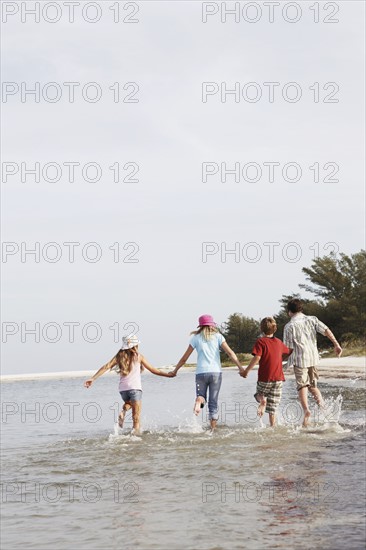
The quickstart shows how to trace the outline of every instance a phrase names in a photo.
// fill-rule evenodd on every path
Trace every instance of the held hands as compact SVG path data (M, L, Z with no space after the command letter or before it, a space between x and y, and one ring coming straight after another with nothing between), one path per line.
M165 374L166 377L172 378L176 376L176 371L174 370L172 371L171 371Z
M84 384L85 387L88 388L92 385L93 381L93 379L89 379L85 381Z
M239 370L239 375L242 377L246 378L248 374L248 369L244 369L242 366Z

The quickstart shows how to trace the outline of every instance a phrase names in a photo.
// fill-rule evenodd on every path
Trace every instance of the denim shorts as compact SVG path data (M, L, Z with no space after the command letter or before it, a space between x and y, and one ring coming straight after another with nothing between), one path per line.
M133 402L140 401L142 398L142 390L136 390L132 389L132 390L121 391L120 394L124 402Z

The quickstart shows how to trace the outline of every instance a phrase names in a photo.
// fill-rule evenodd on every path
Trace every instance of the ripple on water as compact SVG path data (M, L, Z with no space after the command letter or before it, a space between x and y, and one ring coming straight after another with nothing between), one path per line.
M41 444L22 446L21 452L6 449L6 470L2 471L5 482L28 482L25 492L27 503L5 502L2 524L6 526L3 546L9 548L24 548L25 533L28 541L27 548L45 550L118 548L165 549L199 548L203 550L244 548L257 550L259 541L262 548L339 548L339 541L347 541L347 549L360 548L364 535L362 519L364 499L364 458L363 449L365 424L362 408L363 398L357 388L342 389L343 403L338 390L330 387L327 394L327 409L325 414L314 419L309 428L304 430L296 421L272 429L256 422L219 426L213 435L192 414L172 425L153 423L139 436L113 428L96 428L94 432L81 430L72 437L64 435L55 440L41 439ZM36 503L34 499L34 483L51 484L48 501L44 496ZM58 487L62 497L52 502Z

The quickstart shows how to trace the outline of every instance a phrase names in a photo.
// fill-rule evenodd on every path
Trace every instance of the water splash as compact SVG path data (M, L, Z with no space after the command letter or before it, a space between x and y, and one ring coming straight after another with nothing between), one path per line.
M361 378L363 377L358 377L354 378L350 378L349 381L350 385L355 385L356 383L357 382L363 379Z
M206 431L203 426L202 423L196 415L192 415L191 417L187 417L184 423L178 425L177 432L182 433L193 433L191 434L199 433L203 433Z
M136 434L134 430L133 429L131 430L127 433L122 433L122 429L119 427L118 423L115 423L113 427L113 433L110 433L108 437L108 441L111 442L121 442L140 441L142 440L141 435Z
M263 421L262 417L259 417L259 428L261 429L266 428L266 427Z
M324 424L334 424L334 423L338 424L340 418L343 399L342 395L340 394L335 398L332 397L324 400L324 407L318 409L318 422Z
M309 426L305 429L306 433L318 435L325 432L340 433L346 433L350 431L349 429L342 427L339 423L341 413L343 398L341 394L336 397L331 397L324 400L324 407L317 407L312 412Z

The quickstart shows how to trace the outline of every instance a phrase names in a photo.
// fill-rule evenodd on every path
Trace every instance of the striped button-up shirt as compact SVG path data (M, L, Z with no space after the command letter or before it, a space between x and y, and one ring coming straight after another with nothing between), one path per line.
M289 356L289 365L294 365L301 368L307 368L313 366L317 366L319 362L319 355L317 347L316 332L324 335L328 327L315 316L307 316L300 312L293 316L289 322L285 325L283 341L287 347L293 349L293 353Z

